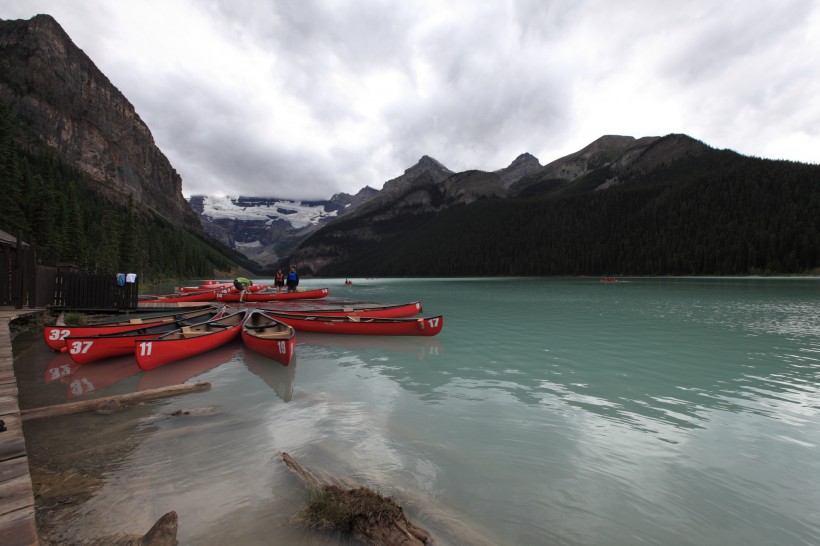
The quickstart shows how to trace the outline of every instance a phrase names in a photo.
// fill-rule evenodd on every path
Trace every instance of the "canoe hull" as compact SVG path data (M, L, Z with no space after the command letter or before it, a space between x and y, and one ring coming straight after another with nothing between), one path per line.
M392 336L435 336L443 329L443 317L439 316L424 318L400 318L396 319L360 317L357 321L350 317L301 316L288 314L270 313L276 319L295 328L298 331L333 334Z
M285 366L289 364L295 351L296 339L296 330L261 311L255 311L250 315L243 325L241 336L244 345L254 352L276 361Z
M299 292L292 292L270 293L266 292L246 293L242 299L242 303L281 301L300 299L320 299L328 296L329 291L326 287L321 289L310 290ZM240 298L240 293L228 293L216 294L217 301L228 303L239 302Z
M154 326L192 317L207 311L200 310L155 316L143 319L139 318L87 326L45 326L43 332L45 341L50 348L56 351L62 351L65 347L65 339L68 337L85 336L118 333L137 328Z
M153 339L187 325L202 323L219 318L222 314L222 310L216 310L187 320L147 327L133 328L124 332L87 336L70 336L65 339L65 345L72 360L79 364L88 364L100 360L117 356L134 354L137 339Z
M135 356L140 369L149 370L215 349L222 346L239 337L241 330L242 322L246 315L246 311L240 311L221 318L198 325L189 327L188 331L181 329L153 339L137 339L135 345Z
M164 295L146 299L140 299L139 303L168 303L191 302L207 302L217 300L217 293L213 290L204 290L206 291L197 292L174 294Z
M89 336L87 337L71 337L66 339L66 345L69 355L76 364L86 364L113 357L134 354L137 336L120 337ZM143 335L139 339L153 339L162 335L158 333L153 335Z
M283 312L294 315L336 317L353 316L373 318L405 318L414 316L418 314L422 311L422 306L420 302L413 302L405 304L384 306L362 307L354 307L331 309L319 309L303 310L289 309Z

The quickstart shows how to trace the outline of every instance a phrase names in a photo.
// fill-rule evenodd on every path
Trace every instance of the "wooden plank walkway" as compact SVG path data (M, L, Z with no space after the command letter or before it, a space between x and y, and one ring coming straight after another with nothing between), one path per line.
M45 313L47 309L14 309L7 307L0 307L0 416L7 430L0 432L0 546L40 546L36 527L34 498L18 400L18 391L16 377L14 371L9 322L23 315ZM184 302L158 305L139 305L139 311L160 311L164 308L177 308L207 306L208 302L191 304Z
M9 328L9 322L20 316L45 312L45 309L16 309L0 308L0 417L3 421L7 430L0 432L0 545L9 546L22 546L39 545L35 519L35 506L26 448L20 415L17 384L13 366L13 358Z

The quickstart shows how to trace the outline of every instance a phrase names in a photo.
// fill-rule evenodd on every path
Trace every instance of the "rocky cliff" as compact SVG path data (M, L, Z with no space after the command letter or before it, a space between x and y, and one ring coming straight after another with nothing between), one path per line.
M528 153L522 153L507 167L494 172L500 177L503 188L508 188L514 183L526 176L539 172L542 168L542 166L536 157Z
M48 15L38 15L29 20L0 20L0 98L18 118L24 120L32 132L93 180L101 193L114 200L125 203L130 195L139 210L154 210L174 223L196 230L201 230L199 219L182 195L182 179L155 143L149 129L136 112L134 107L81 50L72 41L56 21Z
M532 171L518 180L512 182L509 189L511 194L518 195L553 189L558 185L565 184L582 177L594 170L607 166L619 160L625 167L649 145L659 139L659 137L645 137L638 139L630 136L610 135L604 135L578 151L553 161L538 169Z

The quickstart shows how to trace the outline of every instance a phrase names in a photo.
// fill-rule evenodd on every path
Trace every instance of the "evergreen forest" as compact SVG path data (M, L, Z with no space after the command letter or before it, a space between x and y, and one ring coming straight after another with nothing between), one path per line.
M109 274L120 272L135 272L144 281L178 278L209 278L217 271L229 271L239 263L251 268L255 265L240 254L219 244L206 236L185 230L151 211L139 210L130 198L127 203L114 203L100 195L85 175L66 163L14 120L5 104L0 100L0 228L13 236L22 235L22 240L36 248L39 263L46 265L70 264L82 271Z
M621 176L621 184L597 192L593 189L613 175L608 165L573 182L548 180L540 194L537 188L528 188L528 197L486 199L438 213L391 215L386 210L327 226L304 243L312 248L336 248L339 258L315 273L324 276L441 276L652 275L748 275L817 274L820 269L820 166L747 157L725 150L711 150L697 157L685 158L646 173ZM378 241L358 237L364 231L386 235ZM438 190L432 186L427 191L432 195Z

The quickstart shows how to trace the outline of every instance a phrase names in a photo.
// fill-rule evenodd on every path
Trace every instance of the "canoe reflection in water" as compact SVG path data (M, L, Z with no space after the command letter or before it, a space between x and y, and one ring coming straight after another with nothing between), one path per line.
M250 349L243 347L242 352L243 359L249 371L260 378L285 402L290 402L292 398L295 378L295 371L298 358L296 354L291 357L288 365L281 364Z
M48 364L44 372L44 382L47 384L60 379L71 376L81 365L73 361L70 357L68 353L58 353Z
M57 380L67 385L66 399L99 394L101 390L114 384L123 379L136 375L141 371L133 357L127 356L112 358L100 363L96 363L92 365L82 365L74 362L67 353L61 353L50 362L45 372L45 382L48 383ZM68 361L64 360L68 356Z
M67 353L58 354L49 364L44 373L45 383L59 381L67 385L66 399L87 396L101 396L140 391L180 384L194 378L234 359L239 352L241 343L237 340L214 350L161 367L148 371L142 371L132 355L123 356L89 364L81 365L74 362ZM114 392L110 389L106 392L104 390L131 376L139 376L138 381L129 385L123 384Z
M419 360L443 354L443 346L442 342L431 337L376 336L356 336L336 335L306 332L299 332L297 338L297 345L311 345L348 351L375 350L417 354Z

